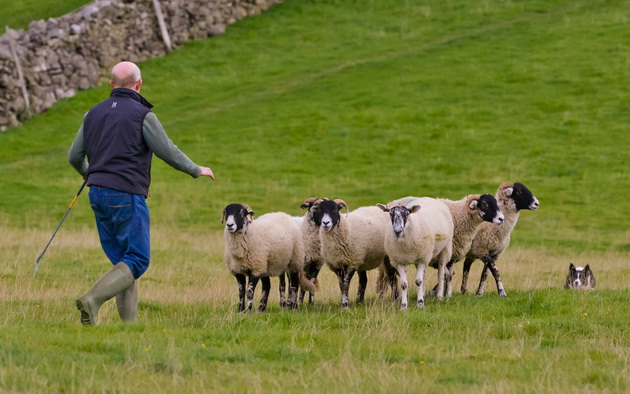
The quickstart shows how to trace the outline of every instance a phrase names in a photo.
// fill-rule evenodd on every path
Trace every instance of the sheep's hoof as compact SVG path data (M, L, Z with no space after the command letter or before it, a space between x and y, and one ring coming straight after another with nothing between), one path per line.
M286 309L287 305L286 301L282 300L280 302L280 307L284 309L285 307Z
M341 310L348 310L349 308L349 307L348 303L342 303L341 308Z
M478 296L483 296L484 292L482 291L477 291L476 294Z
M400 310L401 311L407 311L407 309L408 309L406 304L402 304Z
M425 306L424 301L420 300L422 301L418 301L416 306L418 307L416 308L424 308Z
M266 304L265 306L261 305L258 308L258 312L264 313L265 311L266 313Z
M507 297L507 295L505 291L504 290L500 290L499 292L499 296L502 297Z

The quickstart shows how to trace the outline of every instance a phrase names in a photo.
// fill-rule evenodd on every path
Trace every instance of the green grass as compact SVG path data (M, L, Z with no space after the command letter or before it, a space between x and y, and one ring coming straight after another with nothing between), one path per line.
M18 1L4 0L0 0L0 22L1 32L4 33L4 27L7 26L14 29L27 29L30 22L36 20L47 19L64 15L77 9L90 1L83 0L66 0L62 1L40 0L22 0Z
M266 13L230 26L225 35L184 45L167 57L142 63L143 92L174 142L198 164L212 167L217 181L194 180L155 159L150 200L154 246L152 267L141 280L140 324L121 326L110 304L103 310L104 324L90 329L81 328L72 301L106 270L86 195L82 196L45 257L37 279L31 279L33 264L82 182L65 160L83 113L108 95L107 87L80 92L19 127L0 134L0 312L0 389L7 391L237 391L403 391L526 392L627 391L629 294L627 290L630 214L625 188L630 157L628 88L630 84L628 2L599 0L507 1L294 0L273 7ZM503 181L520 181L529 187L542 203L540 211L522 213L508 254L499 262L509 299L499 299L490 285L484 298L457 295L442 305L429 298L426 310L401 313L375 297L371 277L368 304L341 314L335 280L325 268L320 306L295 313L280 312L275 303L267 314L239 315L235 313L236 284L222 265L220 210L230 202L248 203L258 214L279 210L298 215L300 203L312 196L342 198L353 208L412 194L458 199L470 193L493 193ZM568 262L592 264L601 290L585 293L561 291Z

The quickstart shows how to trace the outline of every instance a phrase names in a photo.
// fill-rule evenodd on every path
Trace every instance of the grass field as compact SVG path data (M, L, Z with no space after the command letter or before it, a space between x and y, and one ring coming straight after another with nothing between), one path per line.
M107 87L81 92L0 137L0 391L95 391L164 392L304 390L308 392L627 392L630 388L629 370L630 268L630 208L625 191L630 156L628 87L630 82L628 1L490 1L296 0L275 6L264 14L229 27L225 35L183 46L167 57L143 63L143 93L175 143L196 162L213 168L218 180L194 180L154 160L151 194L153 265L140 282L140 322L122 326L110 302L102 310L103 325L81 328L73 301L108 268L98 242L86 194L81 197L45 257L36 280L32 278L33 265L82 181L66 162L66 153L85 111L108 95ZM280 311L273 291L268 314L236 314L236 282L222 265L221 209L230 202L248 203L258 214L279 210L300 215L299 204L309 196L342 198L353 208L409 195L427 195L457 199L471 193L493 193L503 181L519 181L528 186L542 203L539 212L523 212L506 255L498 262L509 298L500 300L490 282L483 297L455 294L451 300L439 304L430 296L426 310L401 313L387 301L376 298L371 273L366 305L340 312L336 278L325 268L317 306L292 313ZM569 262L593 266L599 290L573 293L562 289ZM9 5L2 13L10 25L26 22L7 18L19 5ZM481 266L478 262L470 283L475 286ZM59 6L48 15L67 12ZM454 288L459 289L460 263Z

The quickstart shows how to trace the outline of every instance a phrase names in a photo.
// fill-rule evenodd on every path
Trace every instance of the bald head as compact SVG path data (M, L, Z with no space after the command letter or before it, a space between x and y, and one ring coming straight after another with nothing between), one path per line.
M112 69L112 78L110 81L111 88L125 88L134 90L138 92L142 83L140 69L132 62L123 61L115 65Z

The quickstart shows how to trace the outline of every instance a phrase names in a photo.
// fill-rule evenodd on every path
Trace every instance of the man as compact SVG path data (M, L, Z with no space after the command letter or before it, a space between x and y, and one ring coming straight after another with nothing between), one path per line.
M75 301L81 315L81 323L85 325L96 325L98 311L102 304L115 296L120 317L125 322L136 321L138 308L137 279L149 268L150 248L149 212L145 201L150 183L151 158L154 154L171 166L194 177L207 176L214 180L214 175L210 168L196 165L171 142L157 118L151 111L152 105L139 94L142 84L139 67L130 62L121 62L113 67L110 83L112 90L109 98L88 111L68 153L68 162L88 181L90 202L95 214L98 232L103 250L114 266L94 284L93 288Z

